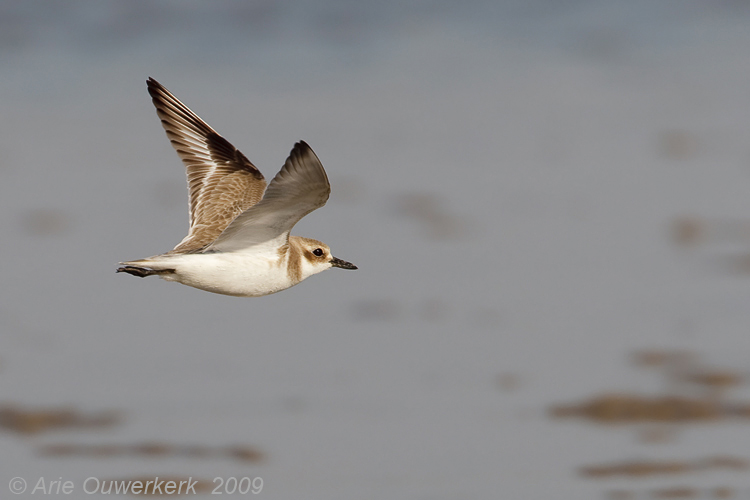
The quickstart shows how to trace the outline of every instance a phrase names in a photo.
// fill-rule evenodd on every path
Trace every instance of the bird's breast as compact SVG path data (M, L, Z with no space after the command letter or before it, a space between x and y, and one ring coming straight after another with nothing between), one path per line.
M211 292L237 296L261 296L277 292L296 284L290 281L284 261L280 261L279 254L251 253L213 253L186 255L176 268L175 279L183 284Z

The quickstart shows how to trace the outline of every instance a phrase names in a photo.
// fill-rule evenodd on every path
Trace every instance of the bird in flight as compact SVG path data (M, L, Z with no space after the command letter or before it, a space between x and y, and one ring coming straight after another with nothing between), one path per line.
M140 277L156 275L168 281L174 281L206 291L235 296L262 296L281 291L297 284L306 278L330 268L357 269L355 265L332 256L329 247L320 241L289 234L294 225L307 214L326 204L331 189L326 173L320 161L308 144L303 141L296 143L282 168L267 185L263 175L245 156L153 78L148 78L147 88L167 136L187 169L190 226L188 235L171 251L145 259L123 262L117 271Z

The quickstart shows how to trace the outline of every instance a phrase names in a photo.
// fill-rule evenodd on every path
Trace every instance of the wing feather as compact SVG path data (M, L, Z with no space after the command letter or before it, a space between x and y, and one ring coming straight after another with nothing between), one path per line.
M271 181L261 201L248 209L231 222L221 235L212 244L207 247L205 251L236 251L273 241L280 237L284 240L281 244L286 243L291 229L300 219L314 210L325 205L329 197L330 187L328 179L321 162L307 143L300 141L295 145L281 170Z
M258 169L238 150L154 79L148 78L147 86L158 115L169 140L186 167L189 198L190 232L175 248L172 253L185 253L199 250L215 240L237 216L260 201L266 187L266 181Z

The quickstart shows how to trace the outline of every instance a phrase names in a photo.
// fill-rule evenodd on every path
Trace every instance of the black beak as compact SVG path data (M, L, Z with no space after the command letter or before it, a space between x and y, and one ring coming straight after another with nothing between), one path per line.
M337 267L343 269L354 270L358 269L357 266L343 260L333 257L330 261L333 267Z

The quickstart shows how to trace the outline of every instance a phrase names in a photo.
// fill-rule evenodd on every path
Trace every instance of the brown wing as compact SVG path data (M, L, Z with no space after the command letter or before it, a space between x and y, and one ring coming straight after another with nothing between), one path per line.
M260 171L238 150L154 79L148 78L147 86L158 115L171 143L186 166L189 196L190 231L188 235L173 249L171 253L186 253L198 250L213 242L237 216L260 201L266 188L266 182Z

